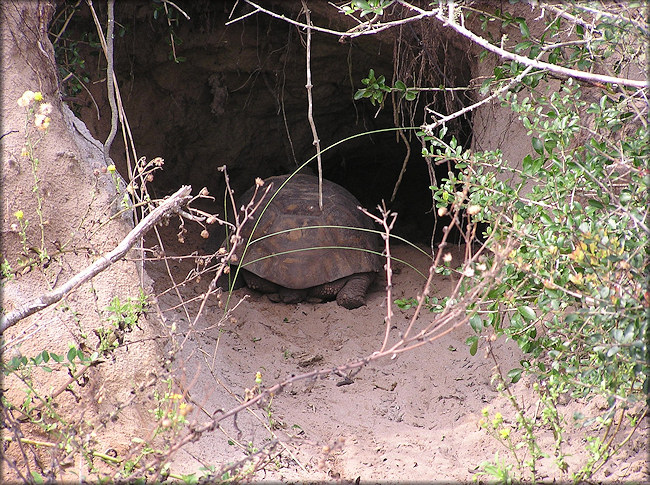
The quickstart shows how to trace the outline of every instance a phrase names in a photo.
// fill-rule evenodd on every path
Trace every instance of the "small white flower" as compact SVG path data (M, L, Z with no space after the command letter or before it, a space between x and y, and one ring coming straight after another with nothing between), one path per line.
M39 113L46 116L52 113L52 105L49 103L42 103L39 108Z
M18 101L18 105L22 107L26 107L29 106L34 99L36 94L32 91L28 90L27 91L26 90Z
M48 116L38 113L40 114L36 114L34 119L34 123L37 128L41 130L46 130L49 126L50 122L50 118Z

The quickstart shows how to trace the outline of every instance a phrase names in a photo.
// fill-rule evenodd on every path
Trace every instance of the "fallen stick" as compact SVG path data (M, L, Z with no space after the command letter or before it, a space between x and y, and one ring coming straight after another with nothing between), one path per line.
M30 301L6 315L0 316L0 334L23 319L59 301L72 290L101 272L117 261L123 258L141 236L148 232L161 218L168 214L178 212L183 204L190 198L191 186L182 186L178 191L164 201L141 221L112 251L101 257L85 269L54 290Z

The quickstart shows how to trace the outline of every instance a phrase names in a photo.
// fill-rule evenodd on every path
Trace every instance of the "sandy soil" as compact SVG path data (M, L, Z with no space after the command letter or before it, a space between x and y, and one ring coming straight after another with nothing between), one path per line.
M182 449L174 458L173 473L194 473L201 467L220 467L240 461L252 450L271 451L269 460L259 460L256 473L247 476L254 480L338 480L368 483L379 480L415 480L470 481L483 460L492 460L496 452L510 463L515 463L506 448L480 428L481 410L488 406L491 416L502 411L505 425L514 424L515 411L490 383L495 363L481 350L473 357L464 342L473 330L464 326L433 342L392 359L380 360L364 368L350 380L344 374L296 382L262 406L249 409ZM231 302L240 302L225 323L216 297L209 299L201 319L192 327L186 322L196 314L199 296L206 291L209 277L180 287L181 295L187 302L188 315L178 305L179 299L171 291L158 298L169 324L176 322L182 348L175 361L181 387L197 408L193 418L202 423L214 414L235 407L255 385L256 372L262 373L262 388L312 370L329 368L371 355L380 348L384 336L385 296L381 279L372 286L366 306L353 310L342 309L336 303L284 305L245 288L234 292ZM627 444L625 449L597 474L602 480L648 479L645 451L647 421ZM582 432L571 424L573 411L598 411L603 404L597 400L588 405L567 399L561 408L567 418L568 435L564 446L571 467L586 462ZM395 263L394 298L415 296L424 283L423 277L404 264ZM512 342L497 341L493 347L504 372L517 365L520 352ZM538 403L529 381L523 380L511 388L522 407L533 415ZM396 246L393 253L426 274L428 259L408 246ZM390 335L393 342L408 323L412 310L403 311L396 308ZM167 275L160 261L148 267L159 292L169 287ZM549 458L542 460L540 477L568 481ZM179 281L192 269L192 260L172 261L172 272ZM432 295L450 294L452 282L449 276L435 279ZM552 453L552 435L549 429L541 435L545 451ZM420 326L430 321L432 313L420 318ZM520 450L519 458L527 458L525 449ZM456 247L454 257L459 258L462 252Z

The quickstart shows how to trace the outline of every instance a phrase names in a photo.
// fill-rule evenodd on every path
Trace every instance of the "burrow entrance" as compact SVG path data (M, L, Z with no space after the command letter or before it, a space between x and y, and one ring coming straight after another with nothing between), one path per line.
M224 190L224 178L217 168L226 164L233 189L241 195L255 179L290 172L315 154L311 129L307 118L306 63L306 31L283 20L259 13L242 18L253 9L242 2L175 2L191 19L168 6L168 14L161 4L142 1L116 4L115 69L138 157L163 157L166 163L151 185L156 196L168 195L182 184L191 184L196 194L203 186L220 199ZM355 101L354 96L371 69L391 87L399 79L408 86L468 86L474 61L461 41L435 24L423 21L342 42L335 36L313 31L311 58L314 118L322 149L360 133L403 126L421 126L426 106L446 115L471 102L469 91L422 91L415 101L406 101L399 95L387 95L381 107L363 99ZM322 154L324 176L349 190L370 210L382 201L399 214L395 232L411 241L430 244L436 214L432 209L430 168L421 156L422 144L412 129L401 136L392 131L363 135L343 142ZM88 6L83 2L75 8L64 4L50 29L55 38L74 10L74 15L55 43L67 101L102 143L110 131L110 111L104 82L106 61L98 45L95 27ZM325 2L309 2L313 25L341 31L351 28L350 20ZM471 119L467 116L449 123L449 131L464 147L471 143ZM304 24L299 2L268 3L268 9ZM118 134L110 152L122 175L127 176L123 139ZM407 142L411 153L394 201L390 201L407 153ZM435 168L438 181L447 174L447 165ZM95 6L100 19L106 19L105 4ZM394 10L386 15L398 17L401 12ZM437 223L438 239L444 221Z

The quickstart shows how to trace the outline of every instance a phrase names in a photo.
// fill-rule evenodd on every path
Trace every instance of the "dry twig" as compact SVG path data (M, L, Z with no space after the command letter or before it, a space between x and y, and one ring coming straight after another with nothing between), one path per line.
M305 1L306 0L302 0L303 10L306 16L307 30L306 55L306 69L307 81L306 85L308 100L308 111L307 115L310 125L314 140L313 143L316 148L317 164L318 168L319 190L318 197L319 203L319 207L322 211L323 206L322 197L322 167L320 143L315 123L313 117L313 105L311 71L311 28L312 24L310 16L310 11Z

